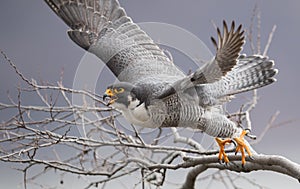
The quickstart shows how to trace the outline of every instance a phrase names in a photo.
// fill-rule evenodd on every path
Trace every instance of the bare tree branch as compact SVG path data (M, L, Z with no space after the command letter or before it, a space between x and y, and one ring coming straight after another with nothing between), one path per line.
M98 176L98 180L89 182L86 187L101 186L105 187L107 183L126 175L143 171L140 182L144 188L148 185L163 186L168 170L192 168L187 175L182 188L192 188L199 174L210 168L240 172L249 172L259 170L268 170L288 175L299 180L299 165L281 156L265 155L254 155L254 160L248 158L245 167L240 164L240 156L234 154L234 147L227 150L231 162L228 166L218 163L217 150L211 149L206 149L195 139L181 135L180 131L174 128L170 131L158 129L149 143L149 134L145 135L134 127L129 127L125 130L113 120L121 114L103 105L104 104L98 96L88 91L70 89L63 86L62 82L58 82L56 86L39 84L33 79L31 83L25 82L28 86L19 86L16 99L10 96L10 104L0 103L1 111L17 110L15 114L0 124L0 161L24 165L20 169L24 175L24 188L28 188L30 184L50 170L56 170L62 173L78 175L88 178ZM251 130L250 111L254 108L257 102L257 93L254 92L253 98L236 113L228 115L233 118L237 116L238 122L245 122ZM23 105L22 98L25 92L40 99L40 105ZM84 100L82 105L73 105L70 99L72 92L81 95ZM78 127L85 130L85 136L73 136L71 131ZM28 174L31 169L41 166L45 168L35 175ZM258 141L262 138L264 133L272 126L277 114L275 114ZM50 149L54 152L45 159L42 154ZM63 148L70 154L61 154L57 149ZM88 98L101 105L89 104ZM27 80L24 75L18 74L22 80ZM96 117L86 116L85 113L91 113ZM15 65L9 60L10 65L16 70ZM165 143L166 138L173 142ZM47 96L51 91L52 95Z
M274 25L271 32L270 32L267 43L264 49L263 56L266 56L270 46L275 32L277 27L278 26Z
M17 89L17 96L8 95L9 104L0 102L0 112L7 112L8 117L0 123L0 161L18 165L17 169L23 172L23 184L25 189L35 185L47 188L34 181L52 171L62 175L60 183L64 184L64 175L77 175L87 183L85 188L99 187L106 188L107 184L130 174L140 175L136 182L136 186L141 185L143 189L152 186L159 187L165 184L168 170L190 169L186 176L185 182L181 185L182 189L194 189L199 176L208 169L218 169L214 177L227 186L236 186L231 174L222 170L237 172L248 172L264 170L285 174L300 181L300 165L282 156L257 154L253 149L253 159L248 157L244 167L241 163L241 156L234 154L235 150L233 146L229 147L226 151L230 160L228 165L219 163L218 152L211 144L208 148L198 141L197 135L185 136L181 130L174 128L160 128L149 131L118 123L120 112L106 106L101 97L93 92L84 90L77 90L65 87L62 82L63 71L59 80L55 85L45 84L32 79L26 78L13 62L4 52L0 50L4 58L20 79L20 84ZM228 112L228 116L246 129L252 130L251 113L258 103L258 95L255 89L251 99L247 102L235 113ZM260 17L257 6L254 9L248 34L252 52L261 52ZM261 141L269 129L279 126L273 123L279 114L277 111L271 118L268 124L255 142L251 142L252 146ZM40 104L30 105L26 104L23 100L28 95L39 100ZM264 55L268 52L276 27L274 25L263 53ZM256 44L253 40L253 30L255 19L258 19ZM82 104L73 104L71 97L75 94L82 98ZM41 168L34 174L30 174L31 170ZM252 139L257 138L249 134ZM79 129L81 136L77 134Z

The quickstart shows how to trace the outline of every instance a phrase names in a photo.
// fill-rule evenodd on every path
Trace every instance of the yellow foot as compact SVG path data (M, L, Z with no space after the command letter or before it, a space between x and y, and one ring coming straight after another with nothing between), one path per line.
M243 130L241 135L239 135L241 136L233 139L236 141L237 145L235 153L241 152L242 158L242 165L244 166L246 162L245 157L246 157L245 154L245 149L246 151L251 158L252 154L248 146L245 144L244 137L247 133L247 131L245 130Z
M222 162L223 159L226 164L230 162L229 161L228 157L225 152L225 146L227 143L231 143L233 141L230 139L224 139L224 140L219 138L215 138L215 139L217 142L220 148L219 152L219 156L218 157L220 162Z

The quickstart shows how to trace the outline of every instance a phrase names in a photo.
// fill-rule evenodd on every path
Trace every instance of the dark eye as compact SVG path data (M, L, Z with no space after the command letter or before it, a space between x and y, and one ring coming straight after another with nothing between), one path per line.
M123 93L124 92L124 88L116 88L115 87L114 92L118 94L119 93Z

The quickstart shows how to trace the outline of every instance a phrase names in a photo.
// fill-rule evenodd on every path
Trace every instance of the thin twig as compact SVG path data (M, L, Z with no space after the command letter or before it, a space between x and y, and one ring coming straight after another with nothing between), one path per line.
M270 46L273 39L273 37L277 27L275 24L272 28L272 29L269 35L267 43L264 49L263 56L266 56L268 52Z

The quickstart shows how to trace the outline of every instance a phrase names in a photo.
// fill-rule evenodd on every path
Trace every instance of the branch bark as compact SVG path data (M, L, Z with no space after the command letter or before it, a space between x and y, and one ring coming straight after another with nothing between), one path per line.
M208 169L212 169L213 168L221 170L228 170L236 172L243 172L247 173L249 172L262 170L271 171L283 174L288 175L296 179L300 182L300 165L282 156L276 155L266 155L260 154L255 156L254 154L253 159L248 157L247 162L244 166L241 165L240 160L241 156L237 155L229 155L231 162L227 165L218 163L218 159L217 156L206 157L196 158L187 158L187 162L182 166L187 167L192 167L197 166L187 174L186 179L181 188L182 189L193 189L195 185L196 177L200 174Z

